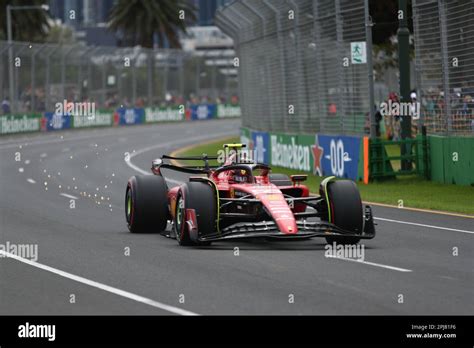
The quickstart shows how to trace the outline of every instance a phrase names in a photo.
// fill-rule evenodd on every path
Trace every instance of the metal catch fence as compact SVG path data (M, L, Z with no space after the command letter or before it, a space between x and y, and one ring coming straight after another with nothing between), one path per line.
M162 49L146 49L138 47L125 48L109 47L89 47L77 44L71 45L42 44L0 41L0 96L4 101L8 101L13 112L37 112L54 110L54 105L62 100L95 102L99 108L111 108L121 106L154 106L204 102L217 103L225 103L237 98L238 81L235 73L230 73L226 65L234 56L233 50L220 50L187 52L182 50Z

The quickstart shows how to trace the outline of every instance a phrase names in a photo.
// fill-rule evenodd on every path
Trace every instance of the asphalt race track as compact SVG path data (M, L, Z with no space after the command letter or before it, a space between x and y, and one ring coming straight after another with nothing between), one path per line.
M378 226L376 239L365 242L365 262L358 262L325 257L324 241L320 239L298 242L218 242L209 247L191 248L178 246L176 241L154 233L134 236L126 228L123 208L125 187L128 177L148 170L152 159L183 146L225 136L237 135L240 121L230 120L100 129L4 137L0 138L0 243L38 244L38 262L32 262L4 257L0 258L0 314L161 314L444 314L472 314L474 310L474 219L384 207L373 207ZM183 180L183 176L174 176L171 185ZM21 153L21 161L15 161L16 152ZM234 255L234 247L239 247L239 256ZM125 161L127 151L131 155L130 162ZM453 257L453 248L458 248L458 255ZM72 294L76 303L71 303Z

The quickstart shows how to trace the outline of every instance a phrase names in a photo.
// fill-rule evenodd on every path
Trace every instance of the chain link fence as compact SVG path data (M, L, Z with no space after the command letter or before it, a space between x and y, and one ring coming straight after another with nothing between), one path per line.
M454 134L458 135L474 133L474 0L413 0L413 13L416 55L416 74L417 84L421 105L421 118L430 134Z
M2 98L5 112L5 103L9 104L12 112L54 111L54 105L62 100L95 102L98 108L105 108L122 106L157 106L203 102L218 103L236 102L238 83L232 64L235 53L229 49L187 52L181 50L107 47L90 47L78 45L31 44L24 42L12 42L0 41L0 94Z
M364 7L364 0L264 0L260 1L238 0L219 10L216 21L218 26L234 39L238 51L241 105L243 114L243 126L261 130L305 134L303 133L363 134L368 132L369 124L369 116L368 69L367 64L354 60L351 54L351 43L366 42Z

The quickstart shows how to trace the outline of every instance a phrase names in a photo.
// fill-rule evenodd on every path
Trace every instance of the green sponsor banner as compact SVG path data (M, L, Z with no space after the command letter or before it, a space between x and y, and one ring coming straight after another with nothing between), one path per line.
M444 147L445 180L445 183L449 184L468 185L474 185L474 137L446 137Z
M246 144L249 148L252 140L251 133L250 129L243 127L241 127L240 130L240 141L242 144Z
M312 172L314 163L312 152L312 148L315 143L315 136L307 135L270 134L270 149L271 153L270 162L272 166L276 166L308 172Z
M178 105L177 107L155 108L145 108L145 123L163 122L170 121L180 121L184 120L185 116L185 111L184 107L180 108Z
M6 115L0 116L0 134L12 134L16 133L29 132L40 131L41 127L41 114L14 114L10 115Z
M299 135L297 136L298 144L303 147L304 151L304 157L305 155L304 161L307 161L306 156L310 157L309 158L309 170L310 172L314 172L314 163L313 148L315 145L315 135ZM307 171L304 167L298 170L302 170ZM307 154L309 151L309 155Z
M428 136L429 146L430 174L433 181L449 184L468 185L474 185L474 137L454 137Z
M239 105L227 104L218 104L217 107L217 117L220 118L241 117L241 109Z
M97 110L93 116L71 116L72 122L72 128L85 128L90 127L107 126L111 126L113 123L113 118L114 110Z

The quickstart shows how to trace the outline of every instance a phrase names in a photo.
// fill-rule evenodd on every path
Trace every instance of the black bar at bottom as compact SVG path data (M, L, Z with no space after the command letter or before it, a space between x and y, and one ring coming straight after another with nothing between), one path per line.
M330 344L405 344L418 346L423 345L427 346L442 345L450 347L456 345L473 347L473 316L247 316L201 316L191 317L169 316L10 316L0 316L0 347L5 348L16 345L86 344L148 344L152 343L169 344L243 344L247 343L260 344L286 343L291 345L323 343ZM55 325L55 341L48 341L48 337L40 338L19 338L19 327L27 324L31 325Z

